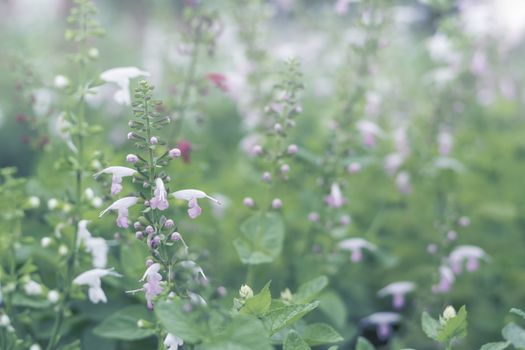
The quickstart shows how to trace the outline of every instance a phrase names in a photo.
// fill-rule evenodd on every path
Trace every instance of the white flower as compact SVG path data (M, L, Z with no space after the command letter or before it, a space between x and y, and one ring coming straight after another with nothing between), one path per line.
M5 314L2 314L0 317L0 327L5 327L10 325L10 321L9 317Z
M77 241L76 243L79 248L80 244L86 241L92 237L91 233L88 231L87 226L90 222L89 220L80 220L78 224L77 235Z
M107 208L100 213L99 217L100 217L110 210L117 210L118 214L117 219L117 227L127 228L129 226L128 219L128 208L136 204L139 198L130 196L131 197L125 197L120 199L116 201Z
M54 79L54 86L59 89L61 89L69 85L69 79L63 75L56 75Z
M342 206L346 203L346 199L344 197L338 184L334 182L331 186L331 191L329 195L325 197L325 201L327 205L333 208L338 208Z
M35 196L31 196L29 199L29 204L32 208L36 208L40 206L40 200L39 198Z
M41 349L40 345L35 343L36 344L30 345L32 346L28 349L31 350L41 350Z
M135 67L118 67L120 68L115 68L104 71L99 77L106 82L110 83L114 83L118 85L119 89L114 96L115 101L120 104L129 105L131 104L131 98L129 89L129 85L130 79L136 78L142 76L149 76L150 74Z
M165 347L166 345L167 350L177 350L179 346L183 345L183 339L182 339L171 333L168 333L165 338L164 343Z
M43 237L41 240L41 246L45 248L49 246L52 242L52 239L49 237Z
M95 179L102 174L112 174L111 194L114 195L118 194L122 189L122 177L133 176L137 171L131 168L120 166L112 166L102 170L94 175Z
M88 187L89 188L86 188L84 192L85 196L88 200L92 200L93 199L95 194L92 188Z
M338 247L344 250L348 250L352 252L351 259L353 262L357 262L361 261L363 256L362 249L366 249L370 251L374 251L378 248L373 244L361 238L350 238L339 242Z
M85 247L87 252L91 253L93 266L96 268L105 268L107 263L107 255L109 248L105 239L98 237L94 238L88 230L86 225L91 221L85 220L81 220L78 225L77 240L77 247L83 243Z
M58 291L54 290L50 290L47 295L47 299L52 303L57 303L60 297L60 295Z
M69 252L69 251L66 245L60 245L58 251L59 255L64 256Z
M38 283L32 280L30 280L25 284L24 289L25 293L28 295L41 295L43 290L42 291L42 286Z
M47 203L48 208L51 210L55 209L58 205L58 200L54 198L50 198Z
M73 283L77 285L85 285L89 286L88 293L89 298L92 303L96 303L101 302L106 303L107 299L105 294L101 287L101 278L110 275L119 277L121 276L112 270L114 269L92 269L81 274L74 279Z
M96 197L92 199L91 203L94 208L100 208L102 206L103 202L102 198L98 197Z
M193 189L186 189L184 190L180 190L170 194L176 197L174 198L188 201L188 214L190 218L194 219L200 215L202 211L198 204L197 199L203 198L207 198L212 201L219 205L222 204L218 200L214 198L209 196L204 192L199 190Z

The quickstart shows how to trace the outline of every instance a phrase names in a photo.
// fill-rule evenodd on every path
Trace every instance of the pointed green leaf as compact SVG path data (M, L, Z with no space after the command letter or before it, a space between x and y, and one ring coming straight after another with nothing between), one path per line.
M507 348L512 343L508 342L491 342L493 343L488 343L483 345L480 349L481 350L503 350Z
M201 340L204 333L195 313L184 312L179 301L168 302L164 301L158 301L155 307L155 313L158 319L168 332L175 334L181 338L186 342L195 343Z
M297 292L293 297L294 302L299 304L306 303L310 302L315 299L318 294L328 285L328 278L325 276L320 276L303 284L299 288Z
M292 330L287 334L287 335L284 341L283 346L283 350L309 350L311 349L305 341L296 331Z
M375 348L366 338L360 337L359 337L357 342L356 349L357 350L375 350Z
M271 282L268 282L261 290L258 294L246 300L244 306L240 310L240 314L243 314L259 316L265 313L269 310L271 303L271 294L269 288Z
M434 340L437 340L437 336L440 325L438 321L433 318L425 311L422 314L421 322L424 333L430 338Z
M315 323L307 326L302 333L303 339L311 346L335 343L344 340L339 333L333 329L330 325L322 323Z
M143 329L138 327L137 322L141 319L152 322L154 322L152 315L146 308L145 306L137 305L131 305L114 313L92 330L94 334L100 337L113 339L130 340L136 340L149 337L154 335L154 331L150 329Z
M277 332L282 329L291 325L311 311L318 307L319 302L314 302L309 304L299 305L288 305L276 308L271 310L264 316L263 320L270 330L272 334Z

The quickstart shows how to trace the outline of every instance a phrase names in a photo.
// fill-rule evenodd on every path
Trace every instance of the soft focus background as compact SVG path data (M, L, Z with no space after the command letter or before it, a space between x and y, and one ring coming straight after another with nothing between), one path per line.
M176 165L172 176L180 188L197 187L223 199L224 205L218 209L207 206L201 220L182 222L189 246L201 252L201 263L213 286L225 285L234 296L246 273L231 242L239 235L239 225L251 211L241 204L247 195L256 198L264 192L251 147L256 142L265 104L285 58L295 57L301 64L305 87L301 97L303 112L290 139L300 147L298 160L291 165L290 180L279 188L287 234L283 256L276 263L256 267L255 290L271 279L274 294L324 273L330 277L330 286L313 318L329 322L348 339L359 332L359 320L372 313L391 309L390 301L378 298L376 292L390 282L402 280L413 281L419 286L403 313L404 319L390 348L434 349L419 328L420 312L424 307L438 313L446 304L467 305L469 312L469 335L461 348L474 350L487 341L498 340L510 308L525 306L525 197L523 191L525 168L524 68L525 2L520 0L490 0L350 1L339 0L201 1L218 16L215 45L201 52L195 73L200 88L193 90L183 129L174 141L190 144L189 160ZM55 279L52 254L38 249L41 237L53 235L53 214L46 204L50 198L64 199L70 177L56 162L68 149L61 137L58 100L54 80L56 75L73 76L67 56L72 47L64 41L65 21L70 5L66 0L0 0L0 167L16 167L26 196L39 196L43 205L26 213L21 228L28 247L25 253L41 269L43 282ZM180 96L180 89L190 64L182 10L198 0L113 1L95 1L107 34L97 41L99 56L93 76L112 67L135 66L150 72L156 96L166 102L168 115ZM350 102L363 106L364 113L347 118L372 121L380 128L374 147L361 147L354 159L362 169L348 176L343 190L349 204L345 207L353 222L342 232L328 232L308 219L308 213L323 211L323 162L337 118L357 87L362 91ZM96 219L99 209L95 203L89 215L98 222L93 233L115 241L122 240L125 249L114 243L109 265L120 271L131 271L122 284L108 288L110 303L100 306L78 301L76 321L70 325L85 342L85 349L132 349L133 345L98 339L89 331L102 319L131 301L122 291L135 288L134 277L143 273L143 260L137 258L131 233L116 233L112 218ZM120 162L130 150L125 138L131 109L114 103L112 87L103 88L89 100L88 119L104 127L88 144L88 153L100 155L109 163ZM441 256L430 252L433 244L441 245L444 240L481 247L491 257L476 272L459 275L449 293L431 294ZM304 255L302 239L313 231L317 237L358 235L380 246L380 254L355 265L347 261L318 262L315 249ZM457 225L455 237L444 237L440 224L463 217L463 225ZM2 197L2 207L9 211L16 199ZM96 196L107 194L92 181ZM226 79L215 85L211 73Z

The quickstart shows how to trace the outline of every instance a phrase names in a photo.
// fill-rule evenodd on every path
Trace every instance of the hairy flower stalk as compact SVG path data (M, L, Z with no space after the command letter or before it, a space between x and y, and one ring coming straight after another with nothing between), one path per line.
M75 174L74 211L73 218L74 235L67 259L63 278L63 282L60 292L64 295L58 306L55 320L47 347L48 350L55 349L60 339L60 332L64 317L64 314L70 300L71 290L73 282L74 272L77 260L78 247L77 243L78 227L82 219L83 210L84 176L85 171L84 156L84 139L87 134L85 118L85 101L86 87L90 83L86 75L87 64L95 58L90 54L88 44L91 38L102 35L103 30L93 16L97 13L95 5L89 0L74 0L75 6L72 10L67 20L73 27L66 31L66 39L75 42L77 46L77 51L72 57L73 62L78 63L77 98L74 106L68 115L72 116L69 121L74 142L73 155L75 161L72 165Z

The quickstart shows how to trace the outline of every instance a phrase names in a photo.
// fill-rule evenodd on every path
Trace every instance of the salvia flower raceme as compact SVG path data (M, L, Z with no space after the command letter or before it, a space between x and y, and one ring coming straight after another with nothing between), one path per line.
M479 260L488 260L488 256L483 249L479 247L470 245L463 245L455 248L450 254L448 259L452 270L456 275L462 272L463 265L466 260L466 267L467 271L471 272L476 271L479 267Z
M100 217L110 210L116 210L118 214L116 223L118 227L125 228L129 227L128 217L129 213L128 209L137 203L139 198L131 196L129 197L124 197L116 201L107 208L100 213L99 217Z
M378 312L368 316L362 320L362 323L366 325L373 325L376 327L377 335L380 340L387 340L392 334L394 324L395 325L401 321L401 317L398 313L390 312Z
M133 176L137 171L131 168L120 166L112 166L102 170L94 175L95 179L102 174L111 174L112 176L111 194L114 195L118 194L122 189L122 177Z
M351 260L354 262L358 262L362 260L363 254L362 250L365 249L371 251L376 251L377 247L373 244L366 240L361 238L350 238L339 242L338 246L340 249L347 250L351 252Z
M415 284L412 282L404 281L395 282L390 284L378 291L377 296L382 297L392 296L392 301L394 309L401 309L405 304L405 295L415 290Z
M91 302L95 304L101 302L106 303L107 299L105 294L101 287L101 278L108 276L113 276L120 277L121 275L117 273L112 269L100 269L96 268L85 272L76 277L73 281L73 283L80 286L82 285L86 285L89 287L88 291L88 295Z
M162 211L168 208L169 204L167 198L167 192L165 188L163 180L161 178L157 178L155 181L155 185L154 196L155 197L150 200L150 207L153 209L157 209Z
M329 195L325 197L325 201L327 205L333 208L338 208L342 206L346 203L346 199L344 198L339 185L337 183L333 183L331 186L331 191Z
M204 192L199 190L193 189L184 189L186 190L181 190L171 193L176 199L185 200L188 202L188 214L191 219L194 219L199 216L202 212L202 208L198 204L197 199L206 198L219 205L221 204L219 200L209 196Z
M129 88L130 80L142 76L149 76L150 74L135 67L118 67L120 68L115 68L104 71L100 76L103 81L116 84L120 89L114 94L114 99L117 103L125 105L131 105L131 98Z

